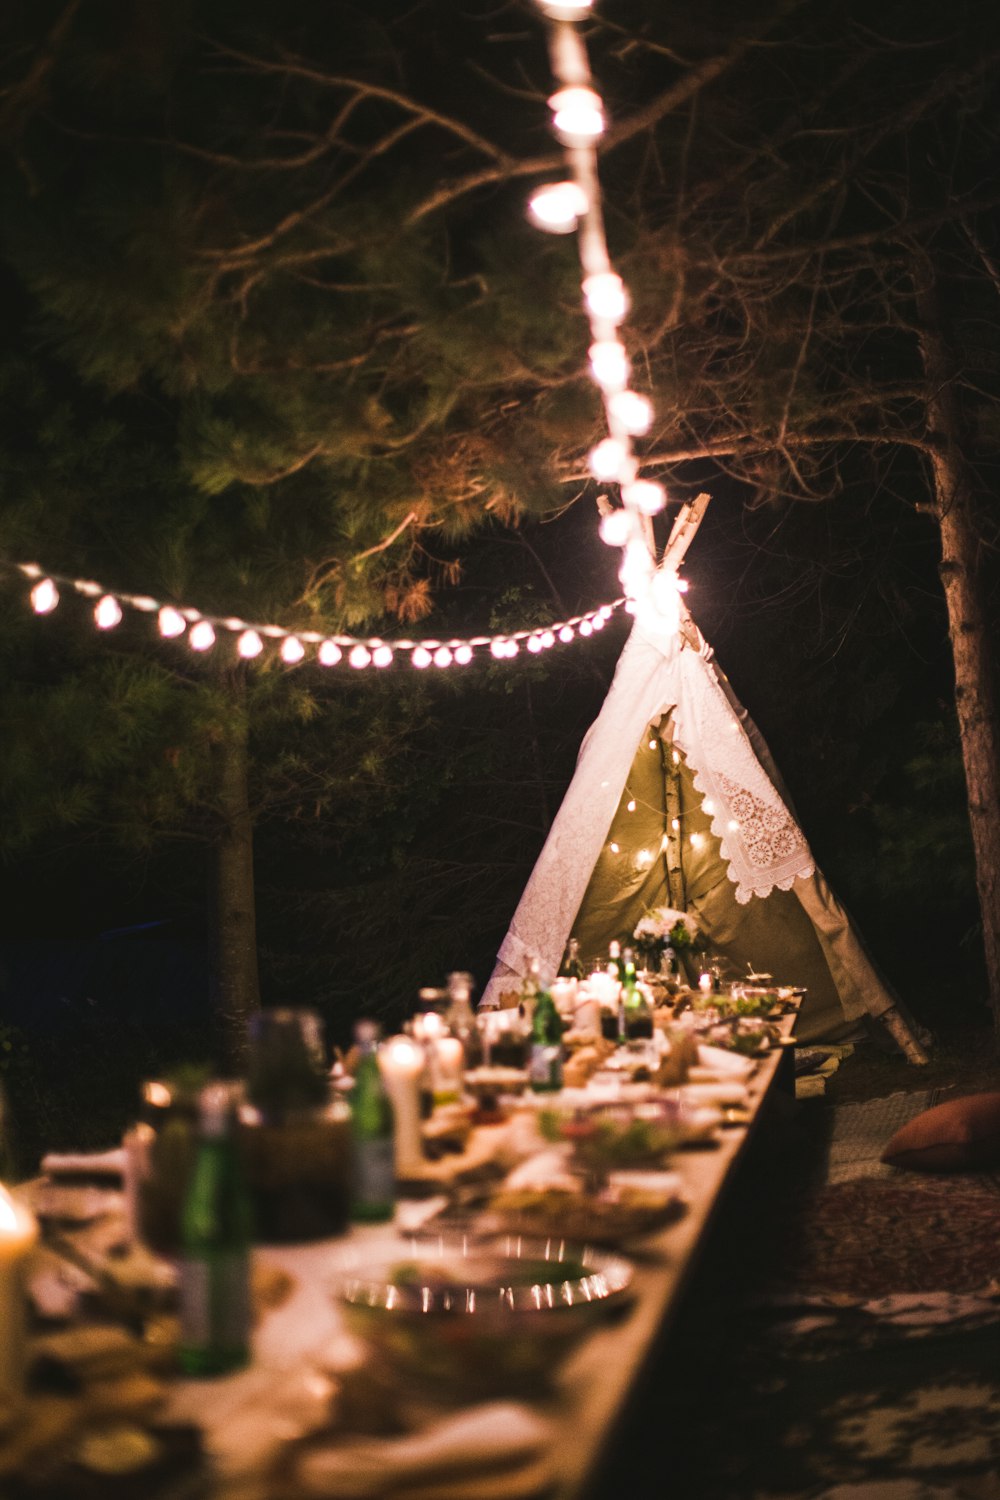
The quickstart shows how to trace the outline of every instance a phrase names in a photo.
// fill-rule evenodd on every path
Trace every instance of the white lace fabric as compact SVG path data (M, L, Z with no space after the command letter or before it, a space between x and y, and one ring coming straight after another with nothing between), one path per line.
M813 873L813 860L804 836L761 766L746 735L716 680L706 655L641 617L627 641L602 710L583 741L575 774L514 915L486 993L492 1000L527 973L532 957L555 969L615 814L638 746L667 710L674 710L674 737L692 771L696 787L715 804L711 824L740 904L778 888L789 890L797 875Z

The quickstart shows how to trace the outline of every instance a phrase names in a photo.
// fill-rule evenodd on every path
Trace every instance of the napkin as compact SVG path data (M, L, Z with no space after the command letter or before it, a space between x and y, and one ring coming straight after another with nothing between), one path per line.
M753 1071L754 1065L752 1060L738 1053L703 1043L698 1043L699 1064L719 1075L723 1075L727 1078L748 1078Z
M430 1483L444 1487L461 1479L475 1495L475 1480L497 1470L513 1470L538 1458L552 1437L552 1425L521 1402L499 1401L471 1407L418 1433L395 1439L355 1440L306 1452L296 1467L296 1478L302 1497L337 1496L339 1500L359 1500ZM513 1495L520 1493L513 1473L502 1493Z
M576 1191L579 1187L579 1179L572 1174L568 1167L569 1145L561 1145L540 1152L521 1163L506 1177L505 1186L509 1190L561 1188Z

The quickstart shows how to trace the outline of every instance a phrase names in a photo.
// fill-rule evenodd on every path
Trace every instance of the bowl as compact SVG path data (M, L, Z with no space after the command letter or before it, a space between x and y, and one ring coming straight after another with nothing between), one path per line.
M401 1377L420 1380L422 1394L450 1397L545 1389L560 1359L622 1300L631 1281L632 1267L624 1258L583 1244L555 1238L533 1239L513 1234L480 1238L457 1232L424 1238L401 1237L389 1247L356 1247L341 1256L331 1286L348 1328Z

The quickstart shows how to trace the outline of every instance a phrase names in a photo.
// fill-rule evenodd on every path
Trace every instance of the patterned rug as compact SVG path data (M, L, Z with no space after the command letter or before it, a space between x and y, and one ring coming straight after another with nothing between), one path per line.
M811 1106L810 1137L797 1163L784 1164L785 1192L767 1199L764 1179L734 1213L732 1231L694 1290L686 1322L657 1376L643 1417L633 1428L631 1456L619 1466L615 1490L637 1500L1000 1500L1000 1177L986 1174L934 1177L882 1167L877 1158L886 1140L904 1119L935 1102L925 1093L845 1107ZM759 1203L761 1264L730 1290L723 1269L743 1248L739 1233L755 1200ZM657 1437L644 1442L642 1432L652 1426ZM671 1454L665 1468L655 1455Z

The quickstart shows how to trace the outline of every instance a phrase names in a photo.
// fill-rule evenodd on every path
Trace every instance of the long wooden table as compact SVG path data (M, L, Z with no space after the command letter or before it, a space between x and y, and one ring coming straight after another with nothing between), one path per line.
M552 1422L553 1438L549 1454L551 1482L545 1492L560 1500L585 1500L663 1329L673 1314L726 1189L753 1142L769 1104L787 1087L793 1058L790 1046L781 1046L760 1061L749 1083L749 1123L723 1131L713 1148L677 1152L670 1165L681 1174L689 1207L683 1217L642 1240L642 1254L636 1260L629 1311L589 1335L560 1369L553 1394L537 1408ZM318 1371L356 1360L358 1351L345 1332L328 1289L331 1243L289 1248L261 1248L260 1259L291 1272L296 1288L287 1303L267 1316L257 1334L252 1367L238 1374L211 1382L179 1381L171 1394L169 1416L200 1422L220 1473L220 1500L260 1500L262 1465L281 1438L284 1409L310 1400L310 1381L317 1403L328 1398ZM372 1227L350 1232L374 1251L388 1231ZM786 1039L790 1039L794 1015L782 1023Z

